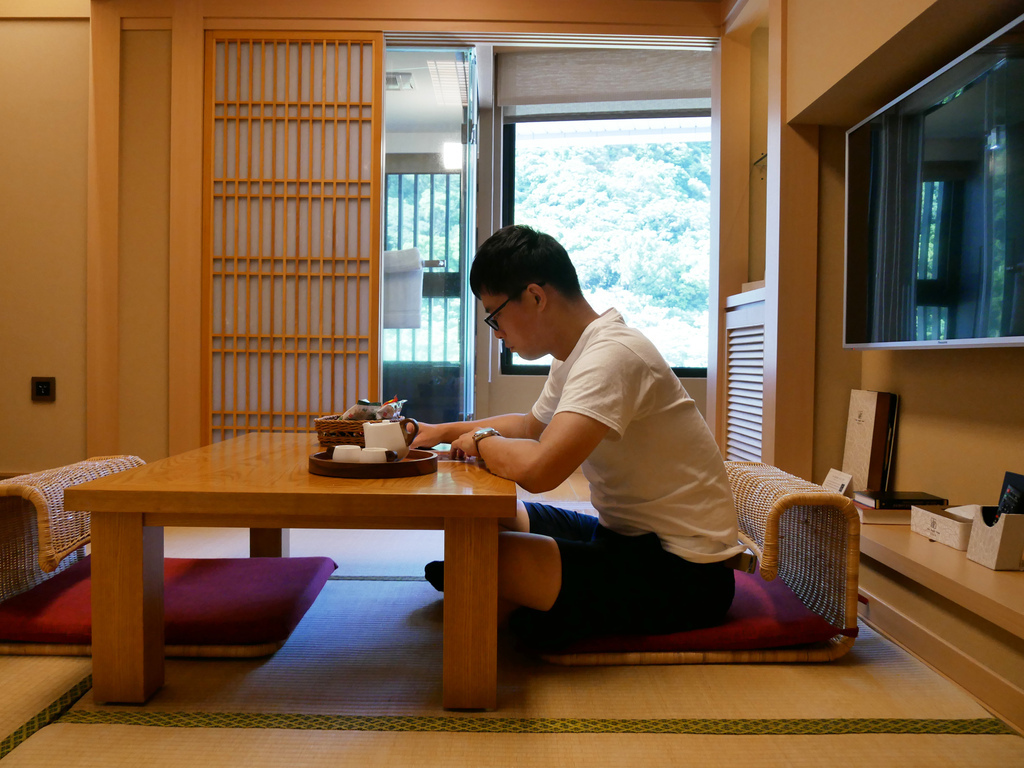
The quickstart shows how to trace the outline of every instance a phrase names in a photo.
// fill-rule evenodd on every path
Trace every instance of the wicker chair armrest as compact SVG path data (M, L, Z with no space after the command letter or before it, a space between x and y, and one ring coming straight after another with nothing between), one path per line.
M852 500L785 472L771 465L751 462L725 462L734 495L740 531L761 547L760 574L767 581L780 576L808 607L837 626L855 629L859 554L859 517Z
M38 519L38 563L43 572L51 573L56 570L61 560L90 541L90 521L88 512L64 510L64 490L69 487L142 465L144 461L136 456L106 456L93 458L69 465L14 477L0 482L0 496L19 496L34 505Z

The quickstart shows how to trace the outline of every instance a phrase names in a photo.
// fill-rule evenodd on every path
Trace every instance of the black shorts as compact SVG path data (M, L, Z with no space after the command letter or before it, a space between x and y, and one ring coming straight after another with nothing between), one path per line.
M720 563L693 563L664 550L656 533L633 536L620 535L598 524L596 517L541 504L526 502L531 532L552 537L559 547L563 584L552 608L545 612L525 607L514 610L509 621L511 631L531 647L540 650L557 650L577 640L595 636L664 634L721 624L734 596L734 570Z

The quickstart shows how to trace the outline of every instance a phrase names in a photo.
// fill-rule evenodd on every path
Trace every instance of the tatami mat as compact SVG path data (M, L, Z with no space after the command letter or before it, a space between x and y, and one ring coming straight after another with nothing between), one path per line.
M869 765L879 768L989 768L1021 765L1024 754L1017 736L764 736L587 735L318 732L272 730L230 730L58 724L43 730L4 760L4 768L66 768L70 763L80 768L172 768L234 766L257 768L340 768L406 768L621 768L628 765L652 768L757 766L761 768L815 768L836 764Z
M88 691L54 724L41 727L88 683L89 659L0 658L2 736L20 727L21 738L7 743L4 767L129 766L305 766L416 767L651 766L817 766L838 761L888 766L1024 766L1024 740L958 688L865 626L849 655L825 664L559 667L519 652L509 637L500 636L498 711L479 713L445 712L441 706L442 599L421 577L424 562L443 556L441 532L291 531L292 555L330 555L340 567L284 647L271 658L251 660L167 660L165 685L146 706L97 706ZM165 540L167 556L246 556L248 531L170 529ZM567 486L559 503L584 506L575 488Z
M344 580L330 582L287 644L274 656L263 660L168 660L166 686L144 707L96 706L87 692L58 723L44 728L8 754L4 766L64 766L72 753L77 765L236 765L487 766L735 765L756 755L759 765L821 765L824 760L855 759L860 749L877 765L1024 765L1024 741L957 688L866 627L851 653L834 663L820 664L577 668L548 665L518 651L503 636L499 669L499 711L483 713L447 713L440 707L442 600L424 581Z
M91 660L78 657L27 656L0 656L0 757L60 715L89 688L88 678L91 673Z
M594 668L554 666L517 651L509 638L503 637L499 666L499 710L473 717L531 718L714 719L776 718L783 719L880 718L969 719L990 717L971 697L865 627L849 655L828 664L627 666ZM331 581L284 647L270 658L258 660L167 660L165 685L144 708L151 712L196 711L351 715L435 716L445 714L441 706L442 599L426 582L386 581ZM89 693L71 710L97 709ZM138 707L102 707L106 711Z

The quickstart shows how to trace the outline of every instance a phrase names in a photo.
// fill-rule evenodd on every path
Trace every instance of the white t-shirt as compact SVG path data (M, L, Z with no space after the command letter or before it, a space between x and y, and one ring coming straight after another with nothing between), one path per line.
M737 540L737 519L731 490L719 449L698 409L660 353L642 333L626 325L620 313L612 308L589 324L565 362L553 361L547 382L531 413L547 425L556 413L567 411L583 414L608 426L610 431L581 467L591 486L591 499L602 525L622 535L658 534L664 549L693 562L716 562L743 551Z

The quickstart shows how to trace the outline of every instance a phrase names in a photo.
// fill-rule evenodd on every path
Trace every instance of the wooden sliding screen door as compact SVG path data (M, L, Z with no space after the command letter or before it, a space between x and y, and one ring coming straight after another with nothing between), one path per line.
M359 398L378 395L381 111L383 41L378 34L315 35L211 32L207 35L206 66L204 217L204 361L206 440L215 441L254 431L308 431L317 416L342 411Z

